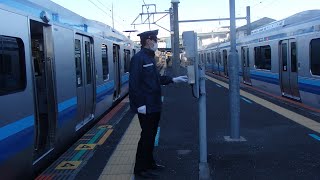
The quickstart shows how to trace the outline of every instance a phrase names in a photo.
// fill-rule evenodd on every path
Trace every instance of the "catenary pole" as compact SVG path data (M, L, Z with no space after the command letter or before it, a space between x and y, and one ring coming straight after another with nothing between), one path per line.
M177 76L179 75L180 63L180 57L179 40L179 26L178 9L178 4L181 2L178 0L171 0L173 11L173 30L174 28L173 35L174 38L173 43L173 59L172 59L174 75Z
M235 0L229 0L230 10L230 30L231 44L231 48L229 56L229 101L231 123L231 139L240 139L240 98L239 77L239 67L238 54L236 50L236 31L235 10Z

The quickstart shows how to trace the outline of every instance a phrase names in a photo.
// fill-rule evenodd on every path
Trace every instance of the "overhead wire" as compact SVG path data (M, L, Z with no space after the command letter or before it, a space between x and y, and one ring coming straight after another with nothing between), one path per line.
M91 0L88 0L88 1L101 11L112 19L112 15L108 14L105 10L101 8ZM123 27L126 28L124 25L119 22L120 21L114 20L117 22Z
M106 5L99 0L95 0L97 1L104 7L111 12L112 12L112 8L110 8L110 5ZM126 21L125 18L124 18L117 14L113 14L123 21Z

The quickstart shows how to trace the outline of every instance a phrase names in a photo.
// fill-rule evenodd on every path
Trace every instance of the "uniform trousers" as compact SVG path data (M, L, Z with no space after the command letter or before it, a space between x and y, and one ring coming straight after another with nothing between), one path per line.
M154 145L160 118L161 113L159 112L153 112L155 113L143 114L138 113L139 122L142 130L140 138L137 149L135 165L134 172L137 173L151 168L155 163L155 161L153 155Z

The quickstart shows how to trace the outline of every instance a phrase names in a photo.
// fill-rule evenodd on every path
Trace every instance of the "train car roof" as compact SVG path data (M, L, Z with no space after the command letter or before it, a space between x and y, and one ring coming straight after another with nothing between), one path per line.
M320 10L309 10L301 12L300 12L281 20L272 22L260 27L253 30L252 29L252 34L264 33L267 32L271 31L275 31L279 29L284 27L288 27L297 25L309 22L316 20L320 20Z
M41 13L45 13L49 20L49 23L58 24L89 33L104 38L114 41L118 42L131 41L130 39L118 31L107 25L103 23L93 20L87 19L59 5L49 0L2 0L0 3L8 7L13 8L19 12L24 14L34 19L41 19Z
M277 32L284 29L293 27L307 23L320 20L320 10L308 10L306 11L300 12L298 13L281 20L272 22L265 25L257 28L253 30L252 31L251 35L242 37L242 38L236 40L238 41L254 39L261 37L261 35L270 34ZM219 42L212 43L206 46L202 51L208 50L215 47L219 46L220 47L225 47L229 45L230 41L225 41L227 42L223 42L217 43Z

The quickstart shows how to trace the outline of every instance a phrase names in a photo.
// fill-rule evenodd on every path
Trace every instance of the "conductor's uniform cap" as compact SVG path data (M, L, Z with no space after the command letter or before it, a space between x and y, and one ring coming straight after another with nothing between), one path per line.
M158 38L157 40L158 30L154 30L152 31L146 31L139 34L136 36L140 36L140 40L143 41L147 39L149 39L153 40L157 42Z

